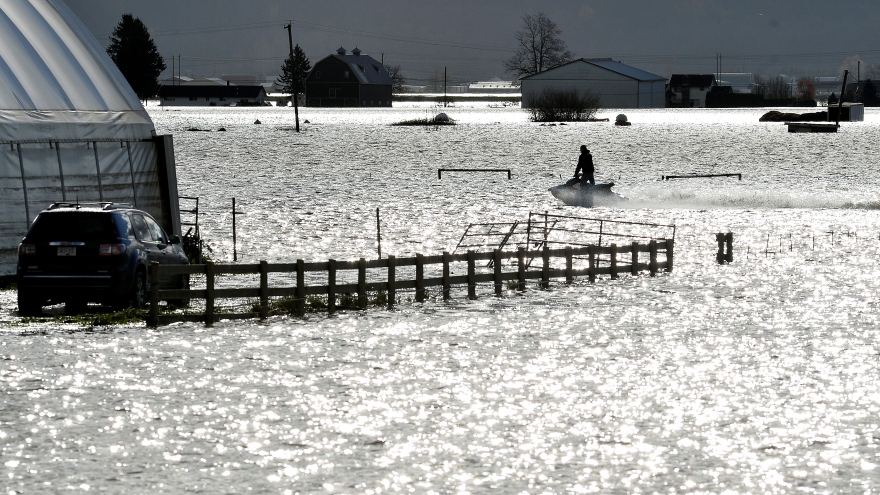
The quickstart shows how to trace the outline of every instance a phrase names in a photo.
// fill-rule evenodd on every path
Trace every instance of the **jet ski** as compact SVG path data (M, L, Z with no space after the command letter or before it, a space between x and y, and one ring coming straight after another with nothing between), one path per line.
M551 194L565 204L571 206L591 207L596 206L609 206L627 199L610 189L615 185L613 182L593 184L582 184L579 179L572 178L565 183L549 188Z

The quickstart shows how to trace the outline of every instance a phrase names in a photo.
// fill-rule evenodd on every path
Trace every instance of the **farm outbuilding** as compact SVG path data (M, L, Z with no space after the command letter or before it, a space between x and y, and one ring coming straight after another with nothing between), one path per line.
M312 107L391 107L393 98L392 92L393 82L387 68L379 61L363 53L357 47L349 55L345 49L340 47L335 55L328 56L317 62L306 76L305 87L307 106Z
M626 109L635 108L665 108L666 78L608 59L579 59L558 67L525 77L521 80L522 98L522 108L529 108L530 99L548 89L563 90L576 89L580 92L588 92L599 97L601 107Z
M156 136L151 119L126 80L94 37L61 0L4 0L0 5L0 276L14 273L19 243L37 214L54 202L112 201L129 203L150 213L170 232L180 234L177 188L171 136Z

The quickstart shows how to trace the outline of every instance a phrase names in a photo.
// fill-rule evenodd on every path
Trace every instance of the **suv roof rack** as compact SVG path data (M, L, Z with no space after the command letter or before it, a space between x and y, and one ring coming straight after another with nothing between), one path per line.
M50 205L47 210L51 210L61 208L71 208L80 209L84 207L95 208L99 208L103 210L126 209L135 208L130 204L126 203L108 202L57 202Z

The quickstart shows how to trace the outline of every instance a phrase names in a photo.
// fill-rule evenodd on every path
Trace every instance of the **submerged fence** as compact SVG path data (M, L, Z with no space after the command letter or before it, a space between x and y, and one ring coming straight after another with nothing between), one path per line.
M490 252L444 253L440 255L399 258L389 255L386 259L347 261L329 260L325 262L267 263L226 265L209 262L196 265L161 265L154 262L150 268L150 303L148 326L159 325L159 300L205 299L205 312L201 319L208 325L223 318L235 315L216 313L216 299L235 298L259 299L258 311L246 316L268 318L270 311L270 298L292 298L295 315L305 314L307 297L326 297L327 312L335 313L339 296L356 296L357 308L366 309L368 302L368 293L385 293L387 306L392 307L397 303L397 291L414 290L417 303L427 299L427 288L440 287L444 301L450 299L452 287L466 286L469 299L477 299L477 284L493 284L496 297L502 295L505 282L513 284L517 290L525 290L527 280L538 280L540 288L548 288L551 279L562 278L569 284L577 277L587 276L592 283L602 274L614 279L625 273L635 275L645 270L653 276L662 271L671 272L673 268L674 240L667 239L622 245L566 247L552 250L545 244L542 249L532 250L520 247L515 251L494 250ZM166 290L160 287L159 279L182 274L204 274L206 288ZM222 275L260 275L259 287L243 288L239 287L217 288L217 277ZM269 274L285 274L296 277L293 285L269 286ZM306 284L306 274L318 272L326 282L313 285ZM368 282L368 271L378 272L378 281ZM191 316L171 315L171 320L196 319ZM454 274L453 267L460 269L466 263L465 274ZM541 260L540 267L530 270L532 260ZM477 268L477 261L490 261L489 266ZM425 276L426 269L434 271L434 276ZM505 272L504 267L516 267Z

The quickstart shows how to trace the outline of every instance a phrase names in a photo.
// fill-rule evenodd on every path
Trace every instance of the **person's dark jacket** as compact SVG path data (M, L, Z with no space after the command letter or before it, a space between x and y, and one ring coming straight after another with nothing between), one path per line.
M583 171L582 183L588 182L591 184L595 184L594 173L594 166L592 156L588 151L580 154L574 176L577 178L579 173Z

